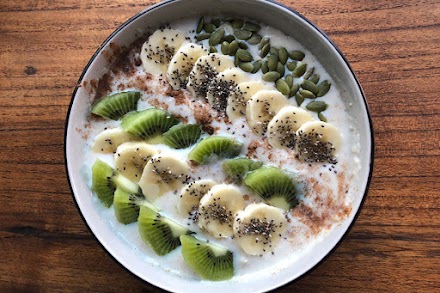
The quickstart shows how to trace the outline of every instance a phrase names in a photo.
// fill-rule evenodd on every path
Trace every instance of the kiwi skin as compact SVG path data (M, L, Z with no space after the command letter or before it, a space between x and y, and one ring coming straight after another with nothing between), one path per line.
M223 157L230 158L237 156L241 151L242 147L242 143L228 137L218 136L211 136L204 139L197 144L191 151L188 156L189 160L190 160L197 164L205 164L208 158L213 154Z
M259 161L256 161L243 157L239 158L229 159L223 161L222 166L223 171L227 174L227 176L236 182L241 182L242 179L248 172L253 171L261 167L263 163Z
M176 125L172 127L166 132L163 135L163 139L166 145L170 146L172 148L179 149L186 148L196 143L200 137L201 133L201 129L199 125L193 124L182 124L180 125Z
M114 172L111 166L99 159L97 159L92 167L92 192L93 190L104 207L108 207L107 208L111 206L113 202L114 194L116 186L112 179Z
M203 279L214 281L219 281L231 279L234 275L234 271L233 256L232 252L222 247L217 247L206 242L199 240L192 236L183 235L179 237L182 244L182 253L185 263Z
M130 92L125 92L109 95L97 101L92 107L91 112L96 115L106 118L114 120L118 120L128 112L136 110L138 100L140 99L140 93L135 91L128 91Z

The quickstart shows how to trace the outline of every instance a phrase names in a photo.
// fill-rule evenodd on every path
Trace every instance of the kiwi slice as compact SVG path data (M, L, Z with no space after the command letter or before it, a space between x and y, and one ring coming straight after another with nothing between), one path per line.
M116 173L112 178L112 180L116 186L116 187L121 189L126 192L136 194L141 194L142 192L138 184L137 184L121 174L122 173Z
M199 138L201 134L201 130L199 125L191 124L182 124L180 125L176 125L170 128L167 132L163 134L163 138L166 145L170 146L172 148L179 149L186 148L196 143Z
M117 120L129 112L137 109L137 103L140 98L140 93L135 91L129 91L106 96L95 103L92 107L91 112L96 115L106 118L110 119Z
M124 130L135 135L144 139L146 139L162 134L167 131L173 126L179 123L179 120L169 113L164 110L155 108L150 108L145 110L128 114L122 120L121 125Z
M297 205L298 201L296 197L296 188L291 178L284 172L280 169L275 167L262 167L250 173L245 177L244 181L245 185L262 197L268 204L287 210Z
M109 207L112 205L113 201L114 194L116 187L115 183L112 179L114 172L111 166L99 159L97 159L92 167L92 189L95 193L100 201L105 207Z
M118 221L124 224L128 224L134 222L138 219L139 214L140 206L148 206L153 209L157 209L143 197L145 196L136 193L132 193L125 191L121 188L117 187L114 194L113 204L116 217Z
M191 151L188 156L190 160L199 164L203 164L206 163L207 159L213 154L223 157L231 158L237 156L240 152L243 144L231 138L220 136L211 136L204 139L195 146Z
M182 253L185 263L202 278L208 280L217 281L226 280L232 278L234 274L233 253L226 248L205 242L188 235L181 235L180 239L182 246Z
M222 164L222 168L228 177L235 181L240 182L245 175L249 172L255 170L259 168L263 165L263 162L251 160L251 159L246 158L242 157L244 158L239 158L229 159L225 160Z
M148 245L153 249L155 253L161 256L165 255L172 251L176 248L181 245L180 238L181 235L185 235L192 232L169 218L158 213L158 211L146 206L141 206L138 221L138 227L141 237L147 245Z

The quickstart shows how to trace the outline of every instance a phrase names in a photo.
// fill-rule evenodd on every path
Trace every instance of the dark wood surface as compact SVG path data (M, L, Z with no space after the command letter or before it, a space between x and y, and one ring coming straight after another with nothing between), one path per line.
M418 0L387 1L299 0L282 2L302 13L327 33L347 57L364 88L373 119L376 138L375 166L370 191L356 224L336 251L311 273L281 290L288 293L293 289L301 291L358 292L375 290L400 292L405 291L440 292L440 18L440 1ZM1 0L0 5L0 273L0 292L10 289L36 291L154 291L153 287L141 281L122 268L104 251L88 230L77 210L71 195L65 172L63 150L65 119L72 92L80 74L95 50L112 31L134 14L151 5L155 1L117 0L83 0L35 1Z

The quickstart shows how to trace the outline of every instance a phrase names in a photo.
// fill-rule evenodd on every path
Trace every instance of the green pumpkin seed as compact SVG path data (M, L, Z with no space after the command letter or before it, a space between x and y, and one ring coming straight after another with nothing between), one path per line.
M318 83L320 79L320 75L318 74L314 74L309 78L307 79L315 84L317 84Z
M289 54L289 56L292 60L301 61L304 59L305 55L303 52L296 50L295 51L291 51Z
M259 71L262 65L262 64L261 60L257 60L256 62L255 60L253 64L254 68L251 73L253 74Z
M279 60L283 65L286 64L286 63L288 59L288 53L286 49L287 48L282 47L278 50L278 54Z
M226 17L222 19L224 23L225 22L231 22L235 19L232 17Z
M294 77L300 77L305 73L307 68L307 64L306 63L302 63L296 67L293 71L292 74L293 72Z
M262 58L266 56L269 53L270 49L270 43L265 44L262 48L260 53L260 57L262 57Z
M318 91L317 96L320 97L324 96L330 89L331 85L327 80L323 80L318 86Z
M226 42L230 43L235 40L235 37L232 35L228 35L224 37L224 41L228 41Z
M319 112L318 115L318 117L321 121L326 122L327 122L327 118L321 113L323 112Z
M224 55L228 55L229 53L229 46L230 44L226 41L224 41L221 45L221 51Z
M244 29L245 29L252 32L257 32L262 28L259 25L251 22L245 22L243 28Z
M300 85L299 84L295 84L291 87L290 92L290 97L295 95L296 93L297 95L298 89L299 91ZM302 95L300 96L304 99Z
M204 25L204 28L205 32L209 33L213 33L216 28L216 26L215 25L211 23L208 23Z
M316 68L313 67L311 68L305 73L304 78L305 79L309 79L312 75L314 73L314 69Z
M259 49L261 50L264 46L265 45L269 43L270 42L270 38L266 37L263 37L258 46L258 50Z
M287 67L290 71L294 71L297 66L297 65L296 61L291 61L293 62L289 62L287 63Z
M234 56L236 53L239 47L239 45L238 41L235 40L231 42L228 49L228 53L230 56Z
M268 67L270 71L272 71L276 70L278 62L278 57L275 55L270 55L267 59L268 63Z
M235 29L239 29L242 28L244 21L240 19L234 19L231 24L233 25L231 26Z
M278 56L278 48L272 47L270 49L270 53L271 55L275 55Z
M314 83L308 80L303 80L302 84L301 85L302 88L311 92L315 95L319 94L318 93L318 86Z
M202 33L200 34L195 37L197 41L201 41L207 39L209 39L211 35L210 33Z
M263 61L261 67L262 73L264 74L268 72L269 72L269 67L268 69L267 61Z
M326 110L327 108L327 104L325 102L321 101L313 101L309 103L308 103L306 107L306 109L307 109L314 112L321 112Z
M260 42L262 38L259 34L255 33L246 41L250 44L255 45L256 45Z
M211 21L211 23L215 25L217 27L219 27L221 25L221 21L220 18L213 18Z
M198 34L202 31L204 24L204 17L201 17L198 22L197 29L196 28L196 33Z
M219 28L212 33L210 38L209 39L209 44L210 46L214 46L222 42L225 33L225 29L223 28Z
M252 55L246 50L240 49L238 49L236 53L236 55L241 61L248 62L252 61L253 59Z
M245 42L239 42L239 48L244 49L248 49L248 44L247 46Z
M293 85L293 76L291 75L287 75L285 78L286 83L290 86L289 87L290 89Z
M304 102L304 98L300 93L296 93L295 98L295 99L297 103L298 107Z
M262 79L267 82L274 82L280 78L280 74L278 72L274 71L270 71L266 73L262 76Z
M212 53L217 53L217 50L215 46L210 46L210 48L209 52Z
M313 92L303 89L301 90L300 91L301 95L305 98L309 99L313 99L317 97L316 96Z
M239 66L240 60L237 56L236 54L234 57L234 64L237 68Z
M249 39L252 35L252 32L242 29L236 29L234 32L234 33L236 37L237 38L241 40L245 40Z
M246 72L252 72L254 68L253 64L250 62L241 62L239 65L240 69L241 69Z
M290 89L287 83L282 79L278 79L276 82L276 88L284 95L289 95L290 91Z
M284 76L285 72L285 66L280 62L277 63L276 72L277 70L278 74L279 72L281 77Z

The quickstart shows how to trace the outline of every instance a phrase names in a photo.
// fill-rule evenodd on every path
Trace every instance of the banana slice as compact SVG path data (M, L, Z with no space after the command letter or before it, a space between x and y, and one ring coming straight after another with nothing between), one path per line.
M240 69L236 68L229 68L218 75L210 84L208 88L207 95L208 101L213 108L221 113L225 113L228 101L229 96L236 91L236 88L238 84L249 80L248 75Z
M160 75L166 73L168 65L173 56L180 46L185 42L185 38L184 34L177 30L171 29L164 29L160 30L156 30L143 45L141 51L140 57L144 67L145 71L154 75Z
M224 184L220 184L212 187L208 193L204 195L200 201L198 214L199 213L198 221L199 227L205 230L215 237L220 238L226 238L233 235L233 226L234 218L237 212L244 209L245 203L240 190L232 185Z
M199 204L200 199L217 183L212 180L207 179L203 179L193 182L192 182L182 188L180 195L180 199L177 207L179 212L183 215L189 216L191 219L193 214L197 211Z
M190 169L186 162L171 155L164 155L158 154L151 158L143 170L142 176L139 182L139 186L140 186L144 195L151 201L153 201L166 192L179 190L187 180Z
M282 210L278 208L270 206L264 203L255 203L247 206L245 210L238 212L233 225L234 238L242 249L247 253L251 255L261 255L265 253L273 251L274 248L281 239L287 228L287 221L283 214Z
M187 82L188 76L193 68L195 62L202 56L208 55L208 51L201 46L193 43L188 43L182 45L173 57L170 62L167 71L167 76L171 86L176 90L186 86Z
M98 134L95 139L92 149L93 152L104 153L112 153L116 152L117 147L123 143L133 141L139 141L140 139L133 135L124 131L123 129L119 128L114 128L110 129L107 129Z
M286 97L278 91L274 90L260 90L250 98L248 102L247 101L246 114L247 122L254 132L261 134L265 133L267 129L267 125L278 112L282 108L288 105L288 101Z
M305 110L301 108L293 106L288 106L282 108L271 120L268 125L267 132L268 141L273 147L291 149L295 148L297 138L296 131L306 122L314 120L312 116Z
M256 81L245 81L237 85L237 89L233 93L229 95L227 105L226 112L228 116L229 120L234 121L246 114L246 104L249 99L257 92L265 88L265 86L263 83Z
M122 144L118 147L114 156L114 161L116 170L126 177L132 181L137 183L140 179L144 168L149 160L157 153L157 149L155 147L144 142L127 142Z
M229 56L213 53L208 55L200 57L196 62L192 70L189 75L189 81L188 79L187 89L196 97L205 98L207 93L210 82L221 72L229 68L235 67L233 61Z
M328 123L320 121L310 121L303 124L297 131L297 137L296 150L299 158L307 162L328 162L333 164L337 163L335 156L338 150L340 149L342 141L342 136L338 129L332 125Z

